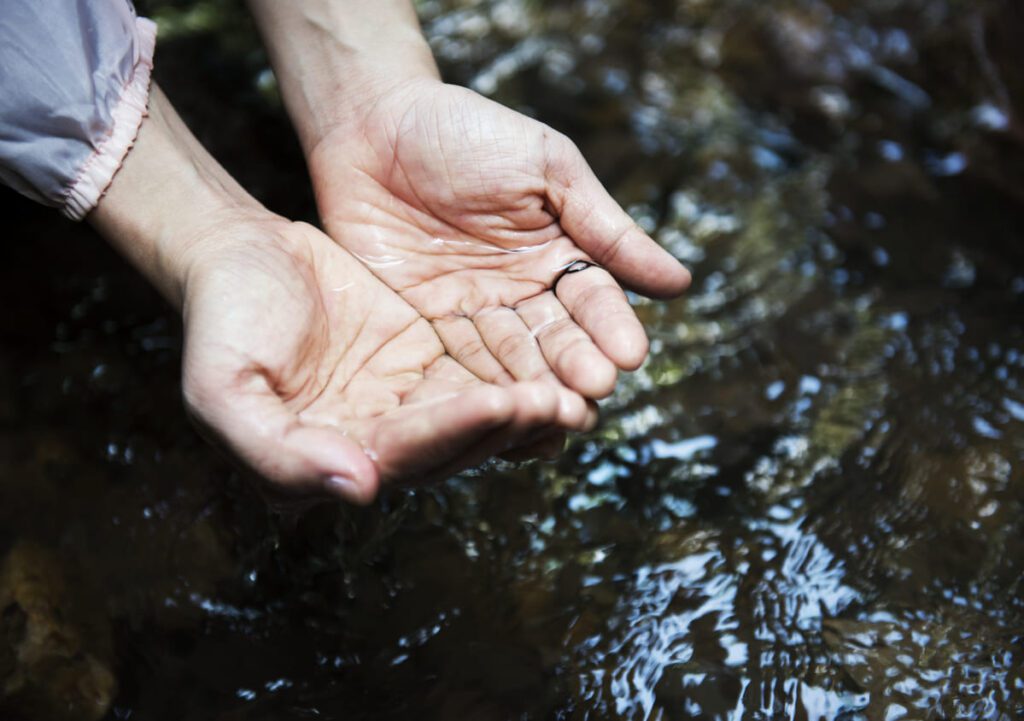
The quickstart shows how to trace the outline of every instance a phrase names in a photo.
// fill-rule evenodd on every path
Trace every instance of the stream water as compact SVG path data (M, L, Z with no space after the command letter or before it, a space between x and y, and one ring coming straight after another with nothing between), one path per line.
M694 270L695 285L682 302L637 304L654 342L652 357L603 407L603 424L553 463L488 467L428 488L392 493L368 511L321 507L298 518L270 512L249 484L192 432L178 398L179 325L169 311L91 232L20 201L8 218L0 364L0 555L30 546L53 558L93 658L111 670L119 687L107 718L145 720L452 719L1009 720L1024 718L1024 67L1024 8L1012 0L700 0L466 1L420 2L421 17L445 75L568 132L633 217ZM294 217L315 217L300 157L251 26L235 2L154 0L137 4L162 22L156 77L218 158L270 207Z

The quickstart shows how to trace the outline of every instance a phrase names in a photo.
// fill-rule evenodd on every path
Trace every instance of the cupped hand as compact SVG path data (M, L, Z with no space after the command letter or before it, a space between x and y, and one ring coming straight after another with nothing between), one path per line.
M599 398L612 392L618 369L631 370L640 366L648 350L647 338L619 283L648 296L672 297L686 289L690 275L677 261L646 235L607 193L572 142L549 127L464 89L421 77L392 87L320 138L307 155L326 231L431 322L448 353L482 380L498 384L554 377L586 397ZM574 261L597 263L580 272L562 274Z
M517 383L502 387L482 381L447 354L429 322L340 247L311 226L286 221L265 213L254 219L249 212L210 228L191 248L182 290L185 328L184 389L187 405L202 427L216 437L258 473L288 490L334 493L357 503L373 498L381 481L438 478L510 449L521 448L561 432L588 429L596 421L593 409L580 395L551 383Z

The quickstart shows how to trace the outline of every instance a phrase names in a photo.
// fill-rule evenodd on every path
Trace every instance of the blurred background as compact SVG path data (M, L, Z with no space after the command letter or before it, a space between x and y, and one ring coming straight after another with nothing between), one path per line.
M683 302L637 304L653 340L652 358L604 406L604 424L551 464L488 466L435 487L394 492L366 511L323 506L301 516L273 514L246 480L191 430L179 399L180 324L149 288L89 230L5 192L7 256L0 273L0 612L0 715L5 719L274 720L325 719L783 719L857 721L1024 718L1024 142L1024 7L1014 0L428 0L417 5L444 75L568 133L637 221L695 272L695 284ZM137 0L139 12L160 22L155 77L209 148L249 190L280 214L316 221L303 162L262 49L240 0Z

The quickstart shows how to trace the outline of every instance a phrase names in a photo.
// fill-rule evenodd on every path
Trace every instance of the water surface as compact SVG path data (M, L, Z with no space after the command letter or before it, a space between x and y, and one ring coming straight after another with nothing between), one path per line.
M324 507L300 518L270 514L249 484L192 433L178 402L179 327L170 312L89 232L22 203L9 221L0 366L0 551L31 541L60 559L76 600L102 629L92 651L114 670L120 689L109 719L730 719L775 720L1015 719L1024 717L1024 287L1024 71L1018 57L1024 12L1014 1L898 0L466 1L420 2L424 24L445 75L570 133L633 217L694 270L696 281L685 302L639 304L653 339L652 359L604 407L604 424L554 463L484 469L431 488L394 493L366 512ZM272 208L295 217L314 217L301 160L251 27L233 2L152 2L138 5L162 21L156 76L220 159Z

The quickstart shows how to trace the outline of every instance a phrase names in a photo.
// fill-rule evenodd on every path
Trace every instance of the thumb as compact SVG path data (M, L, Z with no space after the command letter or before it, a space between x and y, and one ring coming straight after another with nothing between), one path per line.
M255 374L243 384L213 384L186 378L184 386L186 405L200 423L215 434L237 457L253 470L283 490L304 494L330 494L362 506L371 502L378 492L379 476L376 467L359 444L334 428L308 424L286 407L262 374Z
M618 280L630 288L650 297L668 298L678 296L690 285L690 272L642 230L611 196L598 179L576 146L565 136L548 129L545 136L547 148L546 178L548 199L559 218L562 228L581 249L603 266Z

